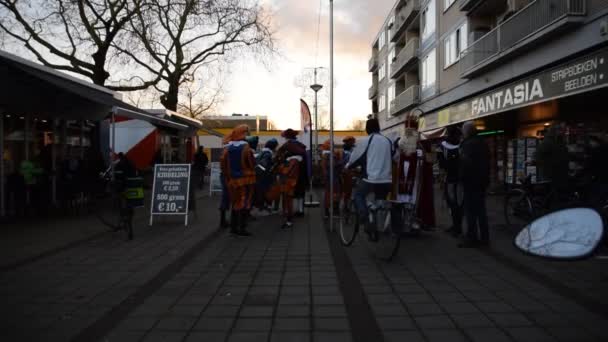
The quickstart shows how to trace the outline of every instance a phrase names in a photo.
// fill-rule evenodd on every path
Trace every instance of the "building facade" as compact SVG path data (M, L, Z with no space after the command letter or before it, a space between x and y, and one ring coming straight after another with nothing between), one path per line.
M405 119L410 112L420 116L420 130L431 136L447 126L472 119L479 120L479 128L512 130L513 136L521 136L523 130L534 133L549 122L586 118L603 121L605 116L598 112L607 82L603 73L606 42L608 38L608 0L398 0L390 11L372 46L372 55L368 66L372 76L372 84L369 91L373 114L380 120L383 131L389 135L399 135L403 128Z

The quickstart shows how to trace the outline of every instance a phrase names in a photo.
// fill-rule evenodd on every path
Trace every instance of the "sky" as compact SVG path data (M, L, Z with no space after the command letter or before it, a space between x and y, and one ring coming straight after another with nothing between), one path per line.
M234 63L225 84L226 93L224 101L219 110L220 114L240 113L254 115L268 115L278 128L300 127L299 100L302 96L302 90L295 85L295 80L302 72L304 68L318 66L329 68L329 0L322 0L318 56L315 64L315 54L317 43L317 27L319 11L319 0L262 0L263 5L271 9L280 56L275 58L266 66L252 60L248 61L241 60ZM368 98L368 90L371 85L371 75L368 71L368 62L371 55L371 45L395 0L334 0L334 71L336 84L334 95L334 121L336 129L346 129L355 120L361 120L371 113L371 103Z

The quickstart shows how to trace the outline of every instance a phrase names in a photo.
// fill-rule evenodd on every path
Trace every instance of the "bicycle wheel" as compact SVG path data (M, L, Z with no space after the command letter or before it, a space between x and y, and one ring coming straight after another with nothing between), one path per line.
M379 209L375 214L377 230L376 238L371 241L368 238L368 243L371 248L376 258L389 262L393 259L399 250L401 238L400 234L395 232L391 224L390 211L386 209Z
M360 227L359 226L360 223L355 211L354 206L351 202L348 206L343 212L340 221L340 233L341 241L344 246L351 246L355 239L358 233Z
M532 203L530 199L524 191L520 189L514 189L509 192L505 198L504 205L504 209L505 221L508 226L518 228L522 228L527 224L531 222L534 217L534 212Z

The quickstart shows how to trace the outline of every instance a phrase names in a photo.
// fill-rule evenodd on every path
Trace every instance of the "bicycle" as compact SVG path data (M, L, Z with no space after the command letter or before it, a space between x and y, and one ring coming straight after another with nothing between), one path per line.
M351 246L359 233L360 227L365 225L370 228L370 231L366 231L369 237L365 240L375 256L388 262L392 260L399 250L402 232L399 225L394 223L391 219L391 210L393 207L393 202L383 199L372 199L374 196L372 192L367 198L368 218L365 223L361 221L354 205L354 200L351 200L347 210L344 210L340 220L340 233L341 241L344 246Z
M143 178L139 177L134 177L132 178L127 178L124 184L117 181L111 181L110 185L112 193L112 203L114 204L112 212L118 212L118 217L111 220L107 220L99 214L97 215L101 222L110 228L113 232L124 231L126 240L129 241L134 238L133 227L134 209L143 206Z
M558 208L580 202L580 190L563 193L558 192L556 188L551 186L551 182L541 182L534 184L531 181L531 176L529 175L525 178L520 180L521 186L511 189L505 197L503 207L506 224L511 227L522 228L531 222L536 218ZM545 187L549 187L548 191Z

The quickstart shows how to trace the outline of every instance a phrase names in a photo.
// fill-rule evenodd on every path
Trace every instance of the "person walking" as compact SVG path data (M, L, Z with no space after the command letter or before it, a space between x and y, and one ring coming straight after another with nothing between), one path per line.
M294 207L294 199L298 182L301 173L306 171L305 167L302 167L306 152L306 147L296 139L298 132L292 129L288 129L282 132L281 136L287 140L279 149L277 153L278 170L279 178L279 187L282 199L283 214L286 222L282 225L282 229L293 228Z
M443 174L443 184L444 196L450 210L452 221L452 226L446 231L457 237L462 234L462 224L463 196L462 187L459 183L460 145L461 134L459 130L456 126L450 126L445 140L440 144L438 154L437 152L439 166Z
M272 168L275 151L278 145L278 141L273 138L266 142L265 146L256 158L256 201L256 205L260 212L260 215L268 216L271 210L268 206L269 202L268 194L270 189L274 182L274 178L270 168Z
M225 178L231 204L231 218L230 225L232 234L240 236L250 236L251 234L246 230L247 218L247 213L251 208L255 183L255 161L253 152L249 145L245 140L249 132L248 125L238 125L225 140L225 147L222 154L220 163L222 172Z
M204 151L204 146L199 146L197 151L194 156L193 174L195 175L198 182L198 186L199 190L203 189L206 170L209 162L207 154Z
M462 183L464 192L464 207L467 224L467 231L465 241L457 245L462 248L468 248L482 246L487 246L489 243L489 229L486 205L486 190L489 184L489 151L487 146L482 137L478 136L476 128L471 120L463 124L462 131L464 139L460 148L460 159L459 178Z

